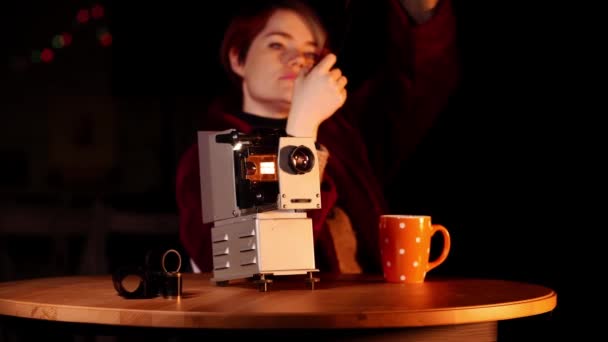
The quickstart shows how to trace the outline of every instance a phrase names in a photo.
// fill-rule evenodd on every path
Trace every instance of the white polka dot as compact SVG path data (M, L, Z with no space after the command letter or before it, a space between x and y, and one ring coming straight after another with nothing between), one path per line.
M401 281L405 281L406 279L405 275L401 275L400 278Z
M405 227L405 223L401 222L399 225L400 229L404 229Z
M416 237L416 241L415 239L416 243L420 243L421 239L420 237Z
M413 263L413 267L418 267L419 265L418 261L414 261Z
M430 253L430 248L427 248L427 252L426 250L427 254Z
M386 262L387 267L391 267L391 262L389 261Z
M387 243L388 245L389 239L387 238L385 238L385 243Z
M399 254L403 255L405 253L405 249L401 248L400 250L399 248Z

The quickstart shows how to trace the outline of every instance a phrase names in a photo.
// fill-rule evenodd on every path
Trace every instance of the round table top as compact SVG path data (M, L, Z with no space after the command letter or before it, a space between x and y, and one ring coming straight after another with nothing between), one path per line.
M485 279L428 279L422 284L402 284L386 283L381 278L370 276L321 276L313 291L306 284L305 277L285 276L275 278L267 292L259 291L257 286L248 280L232 282L227 286L219 286L210 280L212 275L185 273L183 277L183 290L181 298L171 299L160 296L148 299L126 299L119 296L113 286L111 275L41 278L0 283L0 315L55 321L145 327L242 329L281 328L367 328L413 327L497 321L541 314L553 310L557 303L557 294L551 289L538 285L509 281Z

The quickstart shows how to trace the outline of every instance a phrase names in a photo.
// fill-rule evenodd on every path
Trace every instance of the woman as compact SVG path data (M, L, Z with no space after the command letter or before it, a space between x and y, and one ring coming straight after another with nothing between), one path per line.
M386 211L387 206L383 197L381 184L376 177L380 169L375 170L369 162L366 144L375 140L365 142L361 124L366 122L368 115L381 121L395 118L388 113L382 120L380 113L371 112L363 113L358 109L366 108L362 100L368 97L379 99L366 82L350 105L345 107L347 78L336 65L337 56L325 49L328 45L326 33L314 11L301 2L286 0L263 4L257 1L231 22L226 32L221 51L224 65L236 84L239 95L226 98L210 107L204 130L223 130L231 128L246 132L258 127L281 128L289 135L315 138L321 147L319 152L322 174L322 209L309 211L308 215L312 218L318 269L323 271L353 273L364 272L377 272L381 271L377 235L378 216ZM210 226L202 223L197 147L195 143L183 156L178 167L176 195L180 216L180 238L196 270L210 272L213 266L211 253ZM416 5L414 13L425 13L421 20L428 19L429 14ZM405 16L404 8L398 7L403 13L403 21L411 20L411 16ZM390 73L379 76L375 81L383 80ZM405 98L401 93L391 101Z

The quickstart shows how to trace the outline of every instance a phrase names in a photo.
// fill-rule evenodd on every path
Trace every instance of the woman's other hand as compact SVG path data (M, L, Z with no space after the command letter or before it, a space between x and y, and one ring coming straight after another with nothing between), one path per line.
M337 60L336 54L329 53L315 66L309 70L303 69L299 74L295 81L291 107L286 128L287 133L294 136L312 137L316 139L317 131L320 124L325 120L332 116L345 102L347 95L346 87L347 79L338 68L333 68Z

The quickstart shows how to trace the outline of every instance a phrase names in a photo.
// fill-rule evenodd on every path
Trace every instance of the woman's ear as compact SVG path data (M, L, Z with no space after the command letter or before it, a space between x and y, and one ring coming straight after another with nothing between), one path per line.
M236 48L231 48L229 52L229 55L230 65L233 72L241 77L243 77L244 72L244 68L243 64L239 59L239 54Z

